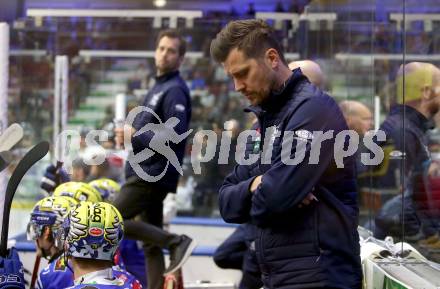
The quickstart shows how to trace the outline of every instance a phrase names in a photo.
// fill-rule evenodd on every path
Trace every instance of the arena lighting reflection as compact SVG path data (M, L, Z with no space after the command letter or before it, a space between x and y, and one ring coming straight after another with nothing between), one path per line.
M166 0L154 0L153 2L154 6L161 8L165 6L167 4Z
M249 1L253 3L256 11L274 11L275 6L277 1L269 0L254 0L250 1L236 0L220 0L212 1L208 0L194 1L189 0L169 1L163 0L141 1L136 1L132 0L128 1L84 0L69 1L27 0L25 4L25 9L36 8L65 9L149 9L166 7L168 9L188 10L199 9L205 11L230 11L233 7L233 10L240 14L245 14L247 10ZM311 0L295 0L296 5L303 7L307 5ZM290 4L289 1L279 1L284 3L284 9L288 9ZM16 1L14 0L6 0L9 1Z
M170 18L170 28L177 28L177 18L184 18L186 21L186 28L192 28L194 23L194 18L201 18L204 13L200 10L150 10L128 9L53 9L27 9L26 14L29 17L34 17L36 26L41 26L43 17L49 18L50 17L93 17L116 18L154 18L153 27L160 28L162 18Z

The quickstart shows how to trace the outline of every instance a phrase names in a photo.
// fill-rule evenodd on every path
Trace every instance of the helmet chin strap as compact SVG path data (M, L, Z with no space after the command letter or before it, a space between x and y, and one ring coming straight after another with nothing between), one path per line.
M64 248L61 252L64 264L72 273L73 274L74 272L70 265L69 266L69 261L68 256L69 258L69 253L66 247L66 245L64 245L63 248ZM64 244L66 244L65 242Z
M62 255L62 256L64 264L72 273L73 274L74 272L70 265L69 264L68 255L65 250L64 252L63 250Z

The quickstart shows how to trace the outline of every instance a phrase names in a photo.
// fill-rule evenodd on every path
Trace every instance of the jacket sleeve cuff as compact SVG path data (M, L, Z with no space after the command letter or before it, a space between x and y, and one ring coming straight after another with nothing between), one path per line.
M250 185L253 179L246 180L239 183L223 189L220 193L220 211L223 218L226 222L231 223L243 223L249 221L250 217L250 210L252 199L252 194L249 190Z
M257 176L256 176L254 177L253 177L245 181L244 181L239 184L240 188L240 191L246 191L250 194L252 195L252 192L250 191L251 185L254 180Z

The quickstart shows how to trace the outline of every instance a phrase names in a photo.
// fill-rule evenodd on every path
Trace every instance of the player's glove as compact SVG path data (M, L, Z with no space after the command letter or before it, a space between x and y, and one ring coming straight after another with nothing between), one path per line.
M65 170L61 168L57 171L57 168L53 165L49 165L46 169L46 171L41 181L40 187L46 191L47 193L51 194L57 186L63 183L70 181L70 177L69 176Z

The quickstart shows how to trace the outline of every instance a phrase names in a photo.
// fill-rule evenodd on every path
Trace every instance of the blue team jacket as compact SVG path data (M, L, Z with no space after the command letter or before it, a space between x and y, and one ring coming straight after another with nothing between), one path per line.
M348 129L339 107L332 98L308 82L299 69L293 72L282 91L270 95L269 99L260 106L252 106L246 109L257 116L261 138L257 144L246 145L247 154L260 151L264 146L265 131L270 127L276 126L279 137L269 136L268 140L273 138L273 149L269 164L261 164L261 156L259 162L249 165L238 165L225 180L219 192L220 213L226 222L237 223L251 222L257 226L255 245L257 258L265 288L279 288L283 289L331 287L342 288L361 288L362 274L360 259L359 237L357 231L358 211L353 157L345 158L345 168L337 168L334 160L335 138L322 142L317 163L309 164L309 157L316 158L317 154L311 154L313 138L307 131L333 131L334 135L343 130ZM292 132L292 160L297 143L302 142L306 145L305 160L295 165L286 165L281 161L282 141L287 130ZM297 207L310 191L320 200L302 208ZM249 188L254 178L262 174L263 180L255 193L250 193Z
M143 101L142 105L152 110L157 116L147 112L139 113L135 119L133 126L136 130L140 130L145 124L152 123L158 124L160 122L164 123L172 117L176 117L180 122L174 127L174 131L179 135L186 133L189 128L189 124L191 116L191 104L189 90L185 82L179 75L179 71L175 71L156 78L156 83L148 92ZM140 163L143 170L150 176L159 176L165 169L165 175L155 183L168 191L175 192L180 174L170 162L166 170L168 159L157 152L152 156ZM133 153L137 154L146 148L150 148L149 144L155 133L148 131L140 135L132 138ZM186 139L176 144L170 141L167 143L175 153L181 165L185 150ZM128 161L126 167L126 178L137 175Z

